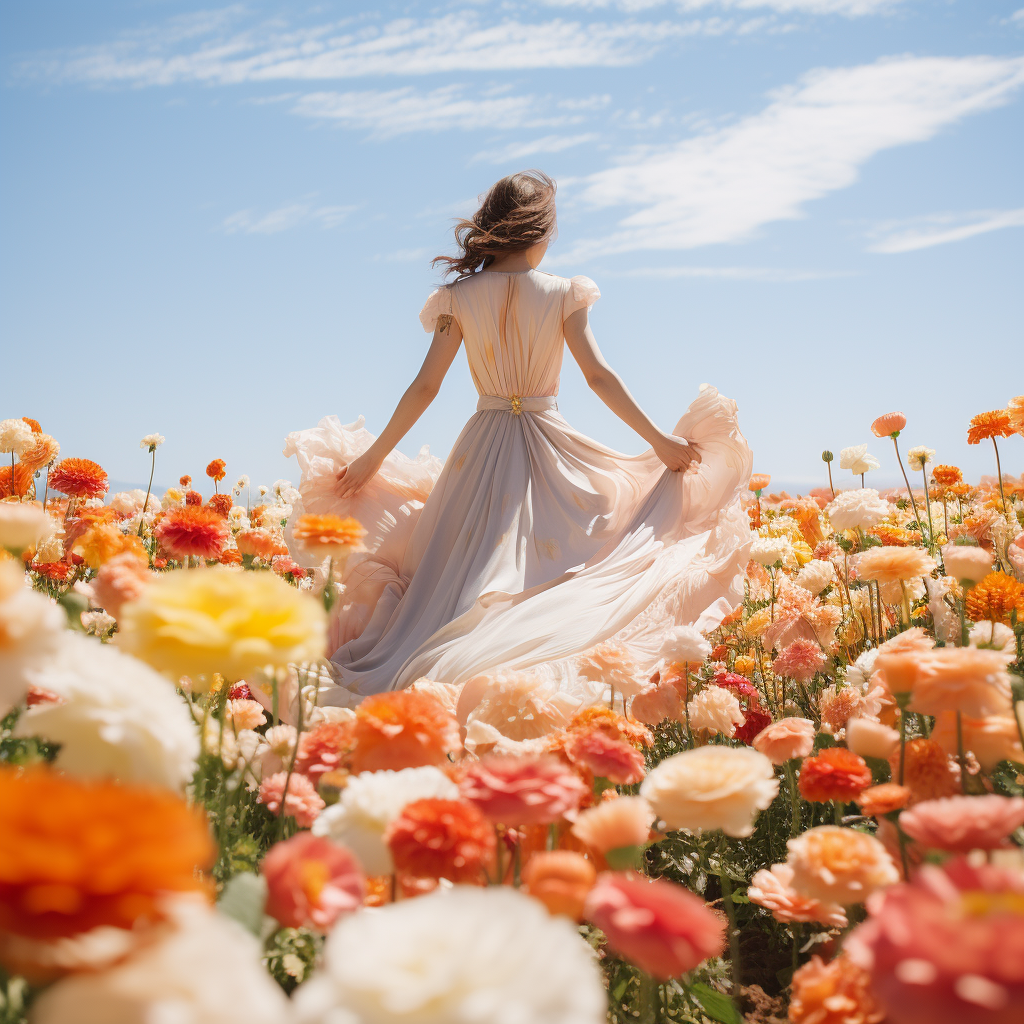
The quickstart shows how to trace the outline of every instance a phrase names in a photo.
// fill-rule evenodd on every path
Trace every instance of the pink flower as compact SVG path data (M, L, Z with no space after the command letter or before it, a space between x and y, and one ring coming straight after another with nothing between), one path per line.
M772 667L776 675L786 676L802 682L807 682L823 667L827 660L826 656L818 643L804 638L798 638L785 647L773 660Z
M804 758L812 752L816 732L814 723L808 719L796 717L789 717L770 724L754 737L751 745L775 764L781 765L794 758Z
M262 861L261 870L268 887L266 911L284 927L307 927L323 933L329 930L341 914L357 910L362 906L365 892L365 879L357 861L348 849L329 840L304 832L273 846Z
M294 770L308 776L315 783L323 774L343 768L348 754L353 746L353 722L323 722L317 725L311 730L300 735Z
M642 752L626 741L612 736L601 727L592 727L572 732L564 744L564 751L570 760L585 767L597 777L605 778L618 785L631 785L642 781L645 775L645 761Z
M906 418L903 413L898 411L884 414L873 421L871 425L872 433L877 437L888 437L899 434L906 425Z
M293 772L289 778L287 772L281 771L263 779L260 787L258 799L273 814L279 814L283 798L285 815L294 817L300 828L309 828L326 805L306 776ZM285 788L287 778L287 795L285 799Z
M993 794L975 796L955 796L924 801L900 815L899 825L909 837L929 848L955 853L967 853L974 849L991 850L1003 845L1007 837L1024 823L1024 799Z
M132 552L126 552L115 556L101 566L92 583L93 596L96 604L116 618L120 616L122 606L126 603L140 598L147 585L154 577L145 560Z
M630 708L632 716L644 724L652 727L667 719L677 722L682 716L682 703L678 692L672 683L665 681L655 685L649 684L634 698Z
M755 872L747 891L750 901L768 909L776 920L783 923L804 922L816 922L839 928L847 927L847 917L843 907L837 903L823 902L800 895L792 887L793 869L789 864L781 863Z
M227 716L236 731L245 729L254 730L267 721L262 705L255 700L241 698L228 700L226 710Z
M585 916L605 933L610 948L659 980L667 980L689 971L705 960L722 953L725 943L725 924L701 899L680 886L664 879L649 880L633 873L602 873L589 893L585 905Z
M964 858L958 858L941 867L924 863L912 882L893 886L868 902L869 919L854 930L844 944L850 958L870 972L873 990L896 1024L934 1024L947 1021L959 1024L1012 1024L1024 1019L1024 879L1019 872L984 864L972 868Z
M553 756L522 757L504 756L488 756L469 766L459 783L462 797L477 807L490 821L510 826L552 823L577 808L588 790L568 766Z

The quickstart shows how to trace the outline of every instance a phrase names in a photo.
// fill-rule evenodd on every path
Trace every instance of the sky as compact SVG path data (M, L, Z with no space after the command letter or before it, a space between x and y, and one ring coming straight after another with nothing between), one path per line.
M452 225L499 176L537 166L558 180L559 233L541 269L594 278L603 293L590 318L603 353L653 419L670 430L705 381L736 400L757 469L792 490L825 484L822 448L836 451L836 484L856 482L837 466L839 449L866 442L882 463L876 484L899 479L890 443L870 436L871 419L896 408L908 415L903 445L925 444L973 478L992 471L992 449L966 446L968 419L1024 391L1024 117L1024 6L996 0L553 0L431 3L192 3L163 0L6 0L0 8L0 417L33 415L69 454L99 460L116 480L146 484L150 462L138 439L161 432L156 478L163 486L219 457L255 483L299 476L281 452L285 436L331 414L381 430L428 348L416 314L441 277L430 258L453 250ZM398 447L447 455L477 398L460 353L437 399ZM625 452L646 446L590 392L567 352L559 409L576 428ZM1003 443L1003 469L1024 470L1024 438Z

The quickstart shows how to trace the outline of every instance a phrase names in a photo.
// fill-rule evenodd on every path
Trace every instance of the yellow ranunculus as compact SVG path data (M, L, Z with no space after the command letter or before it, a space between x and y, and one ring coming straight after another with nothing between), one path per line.
M314 660L324 656L326 640L326 615L320 603L269 572L239 572L223 567L173 570L157 576L140 599L123 606L118 643L129 652L177 679L182 675L211 677L217 671L230 680L237 680L258 669Z
M813 559L813 551L809 545L803 540L798 540L793 543L793 548L798 565L802 567Z

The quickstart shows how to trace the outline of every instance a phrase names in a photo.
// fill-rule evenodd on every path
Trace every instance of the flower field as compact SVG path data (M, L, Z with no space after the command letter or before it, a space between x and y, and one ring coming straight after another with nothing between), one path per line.
M110 494L104 468L86 458L61 458L59 443L30 418L0 421L0 1018L0 1024L595 1024L603 1021L834 1024L1015 1024L1024 1016L1024 475L1024 396L969 420L965 443L991 445L993 474L973 483L925 446L901 451L902 413L883 414L870 425L876 442L823 454L822 486L801 497L771 493L768 475L754 476L744 500L752 529L743 600L710 635L678 625L651 669L626 647L606 641L576 658L592 699L560 692L534 671L501 671L457 685L426 679L347 708L330 706L329 627L366 532L353 519L304 514L296 488L229 483L221 459L205 468L215 494L204 500L187 475L162 495L142 490ZM879 467L900 465L906 486L882 493L865 485ZM163 437L141 439L152 472Z

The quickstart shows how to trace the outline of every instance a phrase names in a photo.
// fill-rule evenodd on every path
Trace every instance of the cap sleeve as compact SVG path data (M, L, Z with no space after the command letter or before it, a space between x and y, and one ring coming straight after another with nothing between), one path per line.
M438 318L442 316L452 317L453 313L452 298L452 289L446 285L434 290L427 299L419 315L420 322L427 333L433 333L437 326Z
M565 296L563 304L563 321L573 313L584 308L590 309L596 302L600 296L599 288L590 278L581 275L571 278L570 287Z

